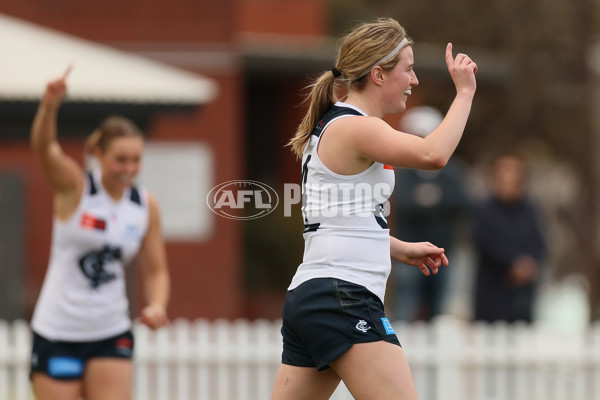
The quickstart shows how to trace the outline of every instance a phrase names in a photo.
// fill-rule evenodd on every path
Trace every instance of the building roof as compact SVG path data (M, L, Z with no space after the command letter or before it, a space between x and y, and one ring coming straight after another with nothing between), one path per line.
M48 81L59 76L72 64L73 69L68 78L68 88L67 101L93 103L113 103L171 105L195 105L210 102L217 94L217 85L213 80L139 56L33 24L19 19L0 14L0 53L2 57L0 64L0 101L38 101Z

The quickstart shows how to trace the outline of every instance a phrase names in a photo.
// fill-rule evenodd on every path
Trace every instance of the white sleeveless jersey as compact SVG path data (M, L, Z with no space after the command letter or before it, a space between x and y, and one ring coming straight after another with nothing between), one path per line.
M302 166L302 208L305 227L304 233L305 245L303 260L291 282L290 290L311 279L327 277L340 279L365 286L384 302L385 288L391 268L389 231L385 215L385 205L394 188L394 172L392 167L375 162L367 169L356 175L340 175L329 170L320 160L317 150L322 135L330 123L340 118L366 116L364 112L349 104L337 102L321 119L311 134L309 141L303 153Z
M134 187L127 189L120 201L114 201L103 188L99 174L88 174L81 200L73 216L66 221L54 219L49 266L31 322L33 331L51 340L72 341L92 341L105 339L128 330L131 326L124 274L124 268L137 253L148 226L147 192Z

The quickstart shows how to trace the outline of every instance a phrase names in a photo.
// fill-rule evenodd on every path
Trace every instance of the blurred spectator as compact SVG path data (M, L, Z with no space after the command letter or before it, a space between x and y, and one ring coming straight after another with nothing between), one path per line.
M525 194L525 184L526 168L523 159L513 153L504 153L494 160L491 179L492 189L492 196L480 205L474 214L473 227L474 243L478 258L477 274L475 292L475 319L490 322L500 320L511 322L519 320L531 322L536 282L541 272L541 260L545 253L545 244L541 232L536 210Z
M396 172L396 184L392 201L393 233L402 240L412 242L428 241L439 247L444 248L452 264L452 245L458 219L465 215L469 202L462 185L463 177L463 169L454 156L444 169L429 171L398 168ZM417 269L409 268L395 260L394 267L393 318L407 321L420 320L427 320L443 312L444 300L448 291L449 271L441 267L437 275L425 276ZM433 107L422 106L412 108L404 113L401 123L400 131L424 137L436 128L443 119L443 115Z

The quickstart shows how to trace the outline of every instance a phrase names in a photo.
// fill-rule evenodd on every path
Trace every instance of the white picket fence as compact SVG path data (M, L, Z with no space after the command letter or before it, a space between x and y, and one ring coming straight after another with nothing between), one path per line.
M600 324L593 325L583 332L549 331L538 326L496 324L484 325L463 322L450 318L441 318L430 324L393 324L407 354L421 400L600 400ZM280 361L281 350L280 321L190 321L179 320L157 332L152 332L141 325L136 325L135 390L134 399L139 400L261 400L269 398ZM27 324L21 321L9 324L0 320L0 400L33 400L28 379L28 362L30 350L30 334ZM331 399L353 399L344 386L340 386Z

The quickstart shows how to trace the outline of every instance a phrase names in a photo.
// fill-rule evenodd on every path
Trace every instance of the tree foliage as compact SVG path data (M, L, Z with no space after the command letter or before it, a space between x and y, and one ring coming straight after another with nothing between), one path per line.
M600 299L600 255L599 212L600 192L597 188L600 181L599 143L600 129L594 115L598 110L598 77L593 74L589 64L590 51L598 34L598 11L593 0L501 0L491 1L469 0L438 1L356 0L331 0L331 18L334 34L339 35L351 28L358 21L371 20L378 16L392 16L401 23L416 42L415 52L416 70L419 75L418 54L419 43L435 44L442 48L450 40L459 48L482 48L497 61L511 66L509 78L500 82L478 81L478 91L466 133L458 151L464 158L473 162L501 147L519 147L531 142L540 143L555 162L567 164L575 173L581 191L572 205L558 210L558 218L573 232L575 247L569 249L559 269L562 273L583 272L591 283L590 298L597 318ZM441 105L442 95L451 98L450 88L427 94L425 100L433 105ZM487 72L479 70L482 77Z

